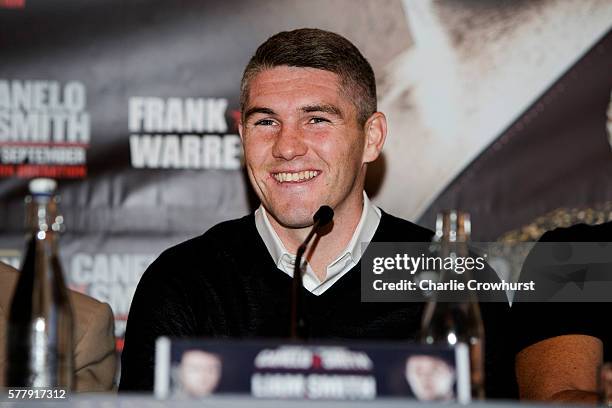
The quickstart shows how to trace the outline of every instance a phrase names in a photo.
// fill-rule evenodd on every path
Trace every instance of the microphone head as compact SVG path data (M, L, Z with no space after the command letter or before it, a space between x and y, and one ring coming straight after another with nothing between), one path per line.
M319 227L323 227L333 220L334 212L332 208L326 205L322 205L318 210L313 217L314 222L317 223Z

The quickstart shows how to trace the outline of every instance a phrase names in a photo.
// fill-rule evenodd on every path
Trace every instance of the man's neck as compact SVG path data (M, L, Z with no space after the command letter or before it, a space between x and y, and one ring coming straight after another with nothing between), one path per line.
M352 203L346 203L345 208L336 208L333 223L333 227L324 235L315 237L308 247L305 255L308 262L317 277L322 281L325 279L327 272L327 266L338 257L340 253L349 243L358 225L362 215L364 203L362 194L356 202ZM298 248L306 238L312 227L297 229L286 228L281 225L272 217L268 217L272 226L285 247L291 253L296 254Z

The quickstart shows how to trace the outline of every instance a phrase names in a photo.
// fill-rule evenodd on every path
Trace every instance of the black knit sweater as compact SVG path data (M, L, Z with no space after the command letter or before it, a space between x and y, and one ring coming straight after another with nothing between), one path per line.
M183 337L281 338L289 335L291 277L278 269L256 229L253 214L219 224L202 235L166 250L147 270L138 285L129 314L122 360L120 390L151 390L153 385L154 347L156 338L160 336ZM322 294L315 296L303 288L304 307L310 326L311 338L338 339L354 339L417 340L423 309L422 303L361 303L360 263ZM373 242L429 242L433 232L409 222L382 212L381 222L373 238ZM494 344L500 342L494 338L504 339L499 323L505 320L506 306L499 304L491 304L482 310L488 337L491 330ZM498 374L508 374L511 367L497 363L498 358L491 358L487 365L494 360ZM500 395L498 380L493 378L488 387L490 395ZM487 347L487 356L500 355L493 349Z

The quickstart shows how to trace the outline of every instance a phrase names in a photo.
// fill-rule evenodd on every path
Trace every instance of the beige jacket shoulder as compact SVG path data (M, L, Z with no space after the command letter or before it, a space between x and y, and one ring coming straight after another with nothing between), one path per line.
M75 320L75 389L82 392L105 391L112 389L115 377L117 360L115 349L114 324L113 314L108 304L100 302L90 297L70 290L71 301ZM0 262L0 384L4 384L6 357L6 340L7 322L12 295L18 276L18 271L11 267Z

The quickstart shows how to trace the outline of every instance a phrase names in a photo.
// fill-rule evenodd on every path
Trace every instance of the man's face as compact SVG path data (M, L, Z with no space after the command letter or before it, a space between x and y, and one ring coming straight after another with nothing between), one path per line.
M454 370L444 360L431 356L421 355L417 355L409 358L406 363L405 372L405 376L417 399L426 401L447 399L452 397L455 378Z
M221 361L215 354L197 350L189 350L184 353L182 357L180 371L181 379L183 387L188 394L195 397L201 397L209 395L214 391L218 384L221 376Z
M340 91L338 75L324 70L281 66L262 71L250 80L250 90L243 114L243 122L240 127L249 178L264 207L283 226L289 228L300 228L312 225L312 216L321 205L330 205L338 216L350 206L360 205L365 173L365 162L364 151L366 140L363 127L358 124L355 105Z

